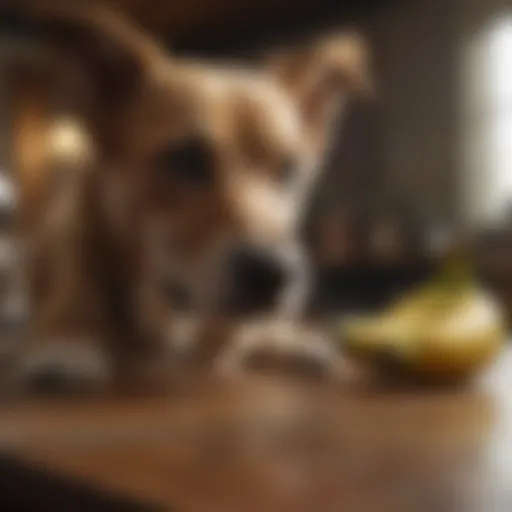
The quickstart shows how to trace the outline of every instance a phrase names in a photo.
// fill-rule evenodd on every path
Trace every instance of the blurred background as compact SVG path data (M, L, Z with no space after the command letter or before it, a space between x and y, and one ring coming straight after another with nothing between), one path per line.
M341 310L379 308L435 271L446 247L463 233L470 233L479 274L502 302L512 322L512 137L512 4L507 0L167 0L109 0L170 46L173 52L205 59L231 59L249 63L258 54L349 24L358 24L370 40L377 95L375 102L352 102L347 116L337 123L334 140L303 231L316 268L316 286L311 298L312 311L327 313ZM20 2L0 2L0 322L7 341L18 332L26 312L23 294L22 253L30 244L30 233L20 240L19 229L30 217L40 215L32 200L48 185L40 179L49 166L62 174L82 164L88 141L79 116L82 83L76 74L55 74L52 52L36 26L24 17ZM148 425L168 425L166 412L149 413L147 408L132 414L126 408L99 405L81 412L49 413L50 423L40 422L49 409L19 413L2 434L10 447L20 428L32 423L27 452L70 472L96 476L111 490L136 489L135 495L166 501L168 480L160 476L168 471L178 478L172 500L181 495L182 503L194 502L197 510L242 510L235 499L228 508L209 508L218 488L226 490L239 470L225 473L226 481L205 484L213 472L203 459L194 462L176 437L168 459L162 460L162 445L154 441L156 431L149 429L153 444L104 452L87 448L45 450L39 425L59 435L108 418L110 428L129 425L134 416L148 419ZM488 415L487 405L448 394L446 400L462 407L454 413L432 406L435 411L378 399L367 410L352 406L345 415L359 414L345 445L364 447L367 441L359 426L386 423L387 433L409 420L412 432L428 418L437 427L417 435L417 446L442 458L447 447L461 440L461 449L479 450ZM79 493L66 493L74 506L64 500L48 510L146 510L150 508L87 500ZM0 498L6 489L23 489L28 478L23 471L0 464ZM425 497L426 511L470 511L444 501L430 506ZM259 485L275 486L279 480L265 465ZM54 483L30 480L50 502ZM389 443L382 437L382 476L387 470ZM332 510L326 497L326 509L304 504L302 508L274 508L278 510ZM383 508L375 505L364 510L417 511L421 508ZM203 482L204 499L196 493L191 481ZM510 500L492 511L510 511ZM275 510L268 503L249 510ZM386 403L390 406L389 418L379 406ZM141 476L133 466L151 468ZM503 475L510 469L509 458L501 468ZM216 403L210 394L200 405ZM195 426L205 418L188 418ZM246 492L258 497L258 486ZM404 464L407 473L417 463ZM422 444L429 434L433 445ZM4 510L43 510L28 507ZM417 476L423 485L430 477Z

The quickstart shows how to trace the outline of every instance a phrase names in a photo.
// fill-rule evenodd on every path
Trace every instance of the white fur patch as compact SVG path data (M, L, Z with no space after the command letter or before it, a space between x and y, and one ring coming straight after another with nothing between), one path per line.
M315 330L301 326L286 320L263 320L244 325L239 329L227 350L220 355L216 362L217 369L224 375L232 375L242 371L249 357L258 352L264 352L275 355L276 359L291 358L298 356L307 358L326 369L328 374L336 378L339 357L335 348L328 339Z

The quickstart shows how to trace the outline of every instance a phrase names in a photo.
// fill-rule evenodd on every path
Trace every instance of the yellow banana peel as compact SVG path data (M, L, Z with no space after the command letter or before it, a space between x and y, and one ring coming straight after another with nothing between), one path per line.
M439 275L424 286L403 297L381 314L357 317L347 320L342 329L342 336L350 352L361 359L372 362L387 361L413 375L427 376L431 379L457 378L470 376L488 363L501 349L507 334L504 315L497 301L480 287L470 274L450 262Z

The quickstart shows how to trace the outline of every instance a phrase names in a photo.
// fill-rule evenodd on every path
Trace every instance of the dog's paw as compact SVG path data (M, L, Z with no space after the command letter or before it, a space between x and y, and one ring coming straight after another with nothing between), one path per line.
M21 387L33 392L54 394L74 392L87 392L104 387L112 375L112 365L108 354L96 341L81 337L46 340L28 345L22 352L16 373L16 380Z
M236 330L234 337L217 359L216 368L224 375L232 376L246 370L269 371L338 381L341 376L341 358L336 348L326 335L313 328L282 320L256 322L242 326Z

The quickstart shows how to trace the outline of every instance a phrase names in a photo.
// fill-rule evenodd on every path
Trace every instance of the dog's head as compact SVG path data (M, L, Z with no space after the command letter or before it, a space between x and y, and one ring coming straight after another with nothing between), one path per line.
M303 270L297 239L297 227L328 142L329 129L333 116L352 94L367 91L368 75L365 44L360 36L350 31L292 50L285 50L251 69L205 64L168 55L152 40L111 12L89 8L85 10L60 9L60 24L70 27L74 50L81 48L80 60L89 66L96 102L92 108L93 131L104 165L100 166L105 185L105 204L109 222L119 230L127 229L138 238L146 263L162 274L170 273L193 291L201 304L209 308L220 305L247 306L247 289L253 294L251 306L293 303L292 283L297 283Z

